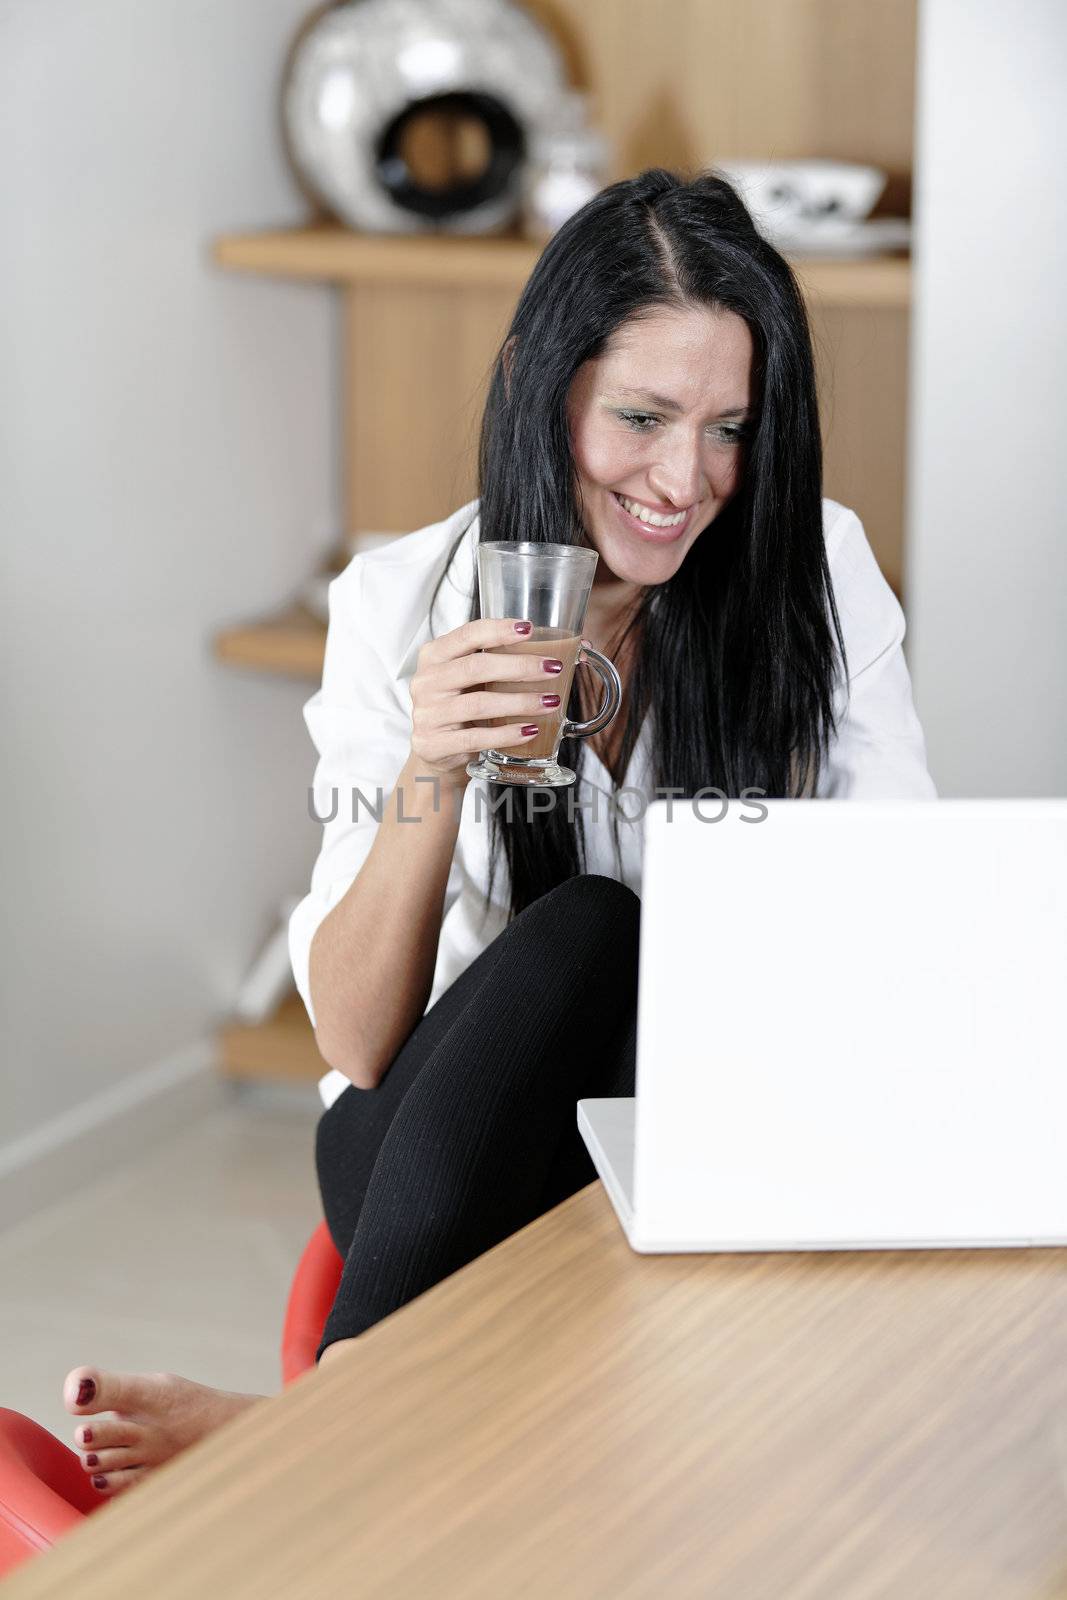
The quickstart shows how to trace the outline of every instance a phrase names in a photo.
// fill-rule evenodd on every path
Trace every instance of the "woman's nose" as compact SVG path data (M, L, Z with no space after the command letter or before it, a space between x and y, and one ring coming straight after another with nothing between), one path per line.
M659 499L669 502L680 509L685 508L700 499L702 484L702 468L698 449L690 445L680 445L668 455L662 456L657 464L649 470L649 482L651 490Z

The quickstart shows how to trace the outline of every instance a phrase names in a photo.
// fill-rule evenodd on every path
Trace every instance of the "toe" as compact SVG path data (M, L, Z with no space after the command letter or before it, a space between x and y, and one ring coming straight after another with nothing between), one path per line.
M128 1413L155 1409L172 1380L168 1374L117 1373L86 1366L72 1369L64 1382L64 1404L72 1414L79 1415L106 1410Z
M146 1465L131 1448L124 1447L89 1451L82 1456L82 1464L86 1473L104 1475L133 1466L141 1466Z
M74 1447L79 1450L95 1450L123 1446L132 1446L138 1443L144 1435L144 1427L131 1419L110 1413L103 1413L92 1417L74 1428L73 1433Z
M92 1487L105 1496L113 1496L128 1488L145 1476L147 1469L141 1465L103 1473L95 1473L91 1479Z
M99 1401L102 1375L97 1368L86 1366L73 1368L66 1376L63 1387L63 1399L66 1409L73 1414L85 1413L104 1408L104 1403Z

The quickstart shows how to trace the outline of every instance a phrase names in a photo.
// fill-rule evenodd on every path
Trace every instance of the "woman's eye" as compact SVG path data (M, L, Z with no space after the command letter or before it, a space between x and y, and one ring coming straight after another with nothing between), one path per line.
M719 442L731 445L739 445L745 438L748 430L744 424L720 424L710 430ZM661 420L654 415L629 411L621 411L617 414L629 427L638 432L649 432Z

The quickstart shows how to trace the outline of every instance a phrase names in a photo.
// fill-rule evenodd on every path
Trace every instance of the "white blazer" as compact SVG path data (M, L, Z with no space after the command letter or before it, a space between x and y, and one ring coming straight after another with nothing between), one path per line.
M302 709L318 758L312 782L316 815L325 819L321 849L312 871L310 889L289 921L289 949L296 985L314 1025L308 978L311 939L324 916L344 896L370 851L378 824L372 813L379 787L387 799L409 754L412 706L409 687L421 645L431 637L430 601L452 543L470 518L470 525L434 605L432 634L435 638L467 621L474 587L478 503L474 500L441 522L354 558L329 586L329 620L322 684ZM821 798L935 797L903 652L905 616L878 566L856 513L827 498L823 502L823 535L849 663L849 710L832 744L815 793ZM478 778L467 785L449 879L429 1007L506 925L509 889L506 861L498 862L492 905L484 916L488 864L486 783ZM635 820L619 819L620 856L612 848L610 776L589 745L583 752L584 820L588 870L618 879L640 892L642 825L639 804L625 804ZM647 718L625 775L625 786L649 796L650 726ZM332 1069L318 1083L323 1101L328 1108L350 1081ZM844 713L844 686L839 682L835 710ZM352 790L364 796L353 821Z

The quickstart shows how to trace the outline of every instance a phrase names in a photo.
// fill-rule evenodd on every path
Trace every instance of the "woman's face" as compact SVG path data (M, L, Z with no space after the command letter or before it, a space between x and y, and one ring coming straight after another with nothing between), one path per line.
M567 400L568 423L581 492L586 531L601 556L596 575L601 582L611 576L641 585L659 584L674 574L698 537L719 514L740 486L746 420L751 402L752 337L745 321L733 312L691 307L655 310L618 328L599 357L583 364L574 376ZM641 511L668 522L658 526L640 521Z

